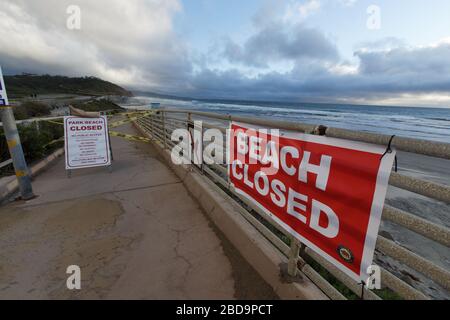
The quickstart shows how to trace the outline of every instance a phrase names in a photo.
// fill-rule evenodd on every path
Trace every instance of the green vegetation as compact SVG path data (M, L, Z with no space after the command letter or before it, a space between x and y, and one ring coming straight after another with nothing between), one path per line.
M105 99L100 99L98 100L91 100L87 102L74 104L74 107L78 108L85 111L89 112L114 111L111 113L122 112L120 111L125 111L125 109L116 104L109 100Z
M95 96L113 95L122 96L131 96L132 94L123 88L110 82L105 81L95 77L85 77L73 78L61 76L39 75L31 75L23 74L25 75L4 76L5 84L9 97L13 99L45 94L69 94Z
M63 147L63 141L53 142L63 136L63 126L61 125L41 121L39 124L35 123L24 124L18 126L19 134L27 163L30 164L48 155L58 148ZM0 162L9 159L10 157L3 131L0 131ZM14 172L12 164L0 169L0 176L12 175Z
M50 116L52 107L40 102L34 101L23 101L20 105L13 107L14 115L16 120L20 120L29 119L35 117L41 117ZM111 111L111 113L115 113L120 112L126 110L118 105L109 100L105 99L100 99L98 100L94 99L84 103L73 103L74 107L87 111L92 112Z
M51 108L47 105L43 103L32 101L23 101L22 104L13 108L14 114L16 120L21 120L28 119L34 117L40 117L49 116L51 112Z
M39 121L39 123L36 122L18 125L19 134L21 139L22 145L27 163L29 164L48 155L56 149L63 146L63 141L54 142L63 136L63 126L45 121ZM22 120L37 117L50 116L51 107L43 103L32 101L24 101L22 104L13 108L16 120ZM93 99L87 102L74 104L75 107L89 112L104 111L113 111L109 113L117 113L125 110L118 105L106 99ZM0 129L0 162L4 161L10 158L10 157L3 131ZM14 173L12 164L0 169L0 176L12 175Z
M347 287L329 272L325 268L308 256L302 256L308 264L326 280L343 295L350 300L357 300L361 298L357 295ZM396 293L388 288L384 288L379 290L372 290L374 293L384 300L402 300L402 298ZM362 285L361 288L362 291Z

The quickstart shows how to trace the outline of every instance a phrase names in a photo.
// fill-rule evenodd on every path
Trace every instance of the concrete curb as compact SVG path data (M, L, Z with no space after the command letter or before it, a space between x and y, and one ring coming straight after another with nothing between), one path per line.
M38 175L44 171L57 159L64 154L64 148L58 149L48 156L31 166L30 171L32 178L36 177ZM10 180L3 185L0 185L0 203L6 200L13 194L18 191L19 187L17 179L13 175Z
M286 257L280 252L252 225L241 215L234 202L227 198L216 185L205 177L186 166L177 166L172 163L170 153L155 142L151 142L168 165L182 181L188 191L197 201L215 225L227 238L246 260L273 289L276 294L282 299L328 300L327 296L311 281L303 273L299 272L301 280L297 282L287 282L281 275L281 267L288 262ZM145 136L149 135L135 123L134 124L138 131Z

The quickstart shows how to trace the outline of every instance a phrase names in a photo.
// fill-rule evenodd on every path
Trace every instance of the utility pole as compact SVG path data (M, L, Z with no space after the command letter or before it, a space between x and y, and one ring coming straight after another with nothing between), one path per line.
M34 197L31 183L31 179L24 155L19 135L15 121L12 109L11 107L1 107L1 121L2 119L4 133L7 140L7 143L15 171L16 176L18 181L21 195L23 200L28 200Z
M2 73L0 68L0 110L4 133L6 138L9 151L13 164L18 182L21 195L23 200L28 200L34 197L33 191L32 189L30 173L27 166L15 120L12 108L8 105L8 101L4 84Z

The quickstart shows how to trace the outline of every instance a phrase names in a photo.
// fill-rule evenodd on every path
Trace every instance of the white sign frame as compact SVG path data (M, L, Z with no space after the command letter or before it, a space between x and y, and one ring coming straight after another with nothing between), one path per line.
M112 159L107 118L106 116L102 116L95 118L85 118L74 116L65 116L64 121L65 158L66 170L73 170L97 167L111 166ZM75 131L85 132L86 136L76 132L70 135L71 128L68 122L71 120L81 123L72 124L72 127L78 128ZM92 127L96 125L95 121L102 121L103 125L100 130L87 128L88 125ZM84 156L80 154L85 151L91 152L90 153L91 158L96 156L99 158L94 160L83 158ZM74 164L74 162L79 162L79 164ZM81 144L85 142L84 146ZM81 150L82 148L86 150Z
M0 106L8 106L9 104L8 98L7 96L6 89L3 76L1 66L0 69Z

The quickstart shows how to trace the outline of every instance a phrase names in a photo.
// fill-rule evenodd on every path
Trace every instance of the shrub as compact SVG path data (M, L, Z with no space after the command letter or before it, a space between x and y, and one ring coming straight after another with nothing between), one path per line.
M28 165L46 156L58 148L63 146L63 141L50 144L49 143L62 137L64 133L63 127L64 126L46 122L39 122L39 130L36 123L23 125L19 125L18 129L25 158ZM0 162L10 158L9 151L6 143L6 139L2 130L0 133ZM12 165L0 169L0 176L10 175L14 173Z
M25 101L20 105L13 108L16 120L21 120L30 118L35 117L40 117L47 116L51 114L51 108L45 104L39 102L31 101Z

